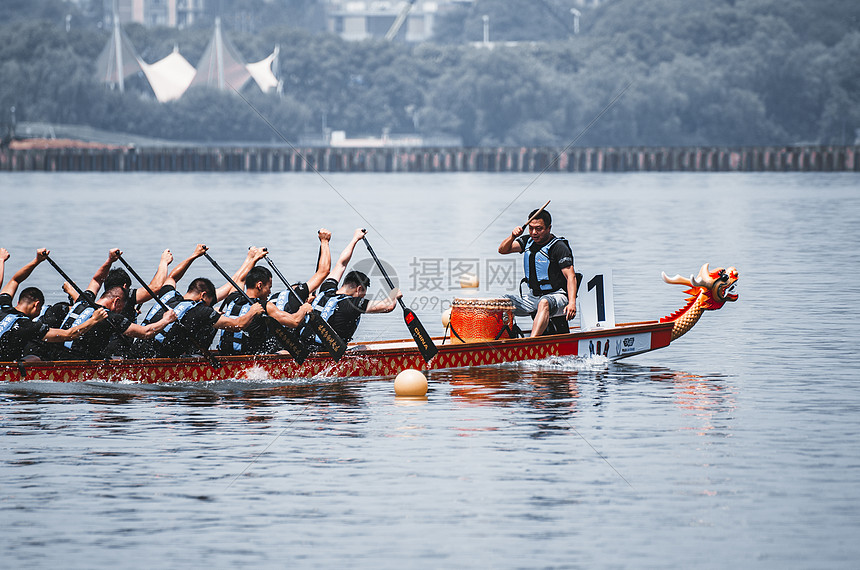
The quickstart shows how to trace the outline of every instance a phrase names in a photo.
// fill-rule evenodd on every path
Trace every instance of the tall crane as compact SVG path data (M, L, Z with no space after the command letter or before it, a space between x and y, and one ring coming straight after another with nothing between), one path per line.
M406 4L403 7L394 22L385 35L385 40L391 41L395 38L406 19L409 12L417 0L407 0Z

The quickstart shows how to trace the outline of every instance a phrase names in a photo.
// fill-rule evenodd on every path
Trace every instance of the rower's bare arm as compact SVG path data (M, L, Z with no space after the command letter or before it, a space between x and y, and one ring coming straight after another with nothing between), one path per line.
M501 254L518 253L523 251L520 243L515 240L523 234L524 229L522 226L518 226L512 230L511 234L504 239L499 246L498 251Z
M41 248L36 251L36 256L33 260L29 262L16 272L6 285L2 289L1 293L6 293L14 297L15 294L20 283L27 279L35 268L43 261L46 259L50 252L46 248Z
M157 292L164 285L168 275L168 266L173 260L173 256L170 250L166 249L162 254L156 273L150 282L149 287L152 291ZM153 298L143 287L136 289L135 299L137 304L141 304Z
M276 305L270 302L267 307L267 314L281 324L290 328L298 328L302 323L307 315L311 312L312 308L310 304L306 303L300 306L296 313L291 313L278 309Z
M197 244L194 253L188 258L180 262L168 276L162 286L167 285L176 286L176 283L182 279L194 260L202 256L208 249L204 244Z
M371 301L368 305L366 312L369 313L387 313L393 311L397 304L397 300L402 297L402 293L398 287L397 289L392 290L387 298L378 300Z
M263 313L263 305L259 303L254 303L252 307L243 315L236 317L227 316L222 314L212 327L218 329L222 329L230 332L242 330L248 327L256 316Z
M362 229L356 229L350 242L342 252L335 266L327 277L334 279L339 282L345 271L351 259L356 245L366 234L366 230Z
M97 270L93 276L86 290L90 291L95 295L96 295L104 282L113 263L117 261L122 252L119 248L114 248L109 251L108 259Z
M331 232L323 228L318 231L318 237L320 241L319 259L316 272L307 282L309 291L315 291L320 285L328 276L331 269L331 255L330 246Z
M108 315L105 309L99 307L86 321L68 329L63 329L51 328L43 339L47 342L63 342L78 339L99 323L106 319Z
M246 258L240 267L231 277L234 282L241 287L243 287L247 275L257 262L267 254L266 249L253 246L249 248ZM223 301L229 294L235 290L230 283L227 283L216 289L216 301Z
M8 251L4 248L0 248L0 285L1 287L3 282L4 276L4 271L5 261L9 259L10 255Z
M154 323L144 326L133 323L126 330L123 334L130 337L142 339L150 339L163 330L171 323L176 321L177 317L174 311L168 310L160 320Z

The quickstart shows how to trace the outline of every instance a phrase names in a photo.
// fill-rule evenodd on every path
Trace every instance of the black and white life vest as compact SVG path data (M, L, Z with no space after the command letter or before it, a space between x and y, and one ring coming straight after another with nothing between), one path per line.
M242 330L231 332L223 330L219 344L219 349L227 353L244 353L249 339L248 334ZM243 297L238 297L230 302L226 307L224 311L225 315L233 318L237 318L248 312L251 308L251 304Z
M316 297L312 305L313 309L320 314L320 315L327 323L335 312L340 301L348 298L352 298L350 294L336 293L334 289L329 289ZM315 334L309 325L310 321L310 315L306 315L303 323L302 338L307 342L312 342L318 344L322 344L322 340ZM355 322L356 329L360 320L360 314Z
M154 340L160 343L165 341L166 336L177 322L179 322L188 310L201 303L202 301L182 300L171 307L176 315L176 321L170 323L159 333L155 334Z
M84 301L77 301L70 309L60 328L66 330L85 322L92 316L95 311L95 307ZM66 348L72 349L74 341L70 340L63 343Z

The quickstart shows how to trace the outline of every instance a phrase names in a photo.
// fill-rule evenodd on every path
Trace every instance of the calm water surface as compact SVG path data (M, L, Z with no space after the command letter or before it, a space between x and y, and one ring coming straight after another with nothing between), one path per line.
M390 378L226 382L206 385L0 383L0 559L6 568L370 566L374 567L680 567L855 568L860 557L860 360L853 302L860 293L860 177L848 174L726 174L532 175L285 175L7 174L0 177L3 212L0 245L12 251L7 277L44 245L74 279L86 282L114 245L140 273L150 275L166 246L182 259L201 241L230 272L240 263L249 245L265 245L289 279L309 278L316 260L315 232L321 225L332 229L335 256L356 227L368 227L373 248L396 270L405 298L433 334L440 334L439 304L463 292L448 287L448 264L463 260L498 261L497 244L533 208L551 198L555 232L571 240L579 269L612 267L618 321L656 319L684 305L683 288L662 283L659 273L690 275L706 262L740 269L740 300L704 317L694 330L668 348L615 364L601 360L559 359L432 373L426 401L395 399ZM407 337L401 314L365 317L358 339ZM46 263L28 281L59 301L57 277ZM218 277L199 259L187 275ZM493 296L504 289L483 277L480 295ZM441 288L431 279L434 266L444 268ZM359 244L354 261L368 258Z

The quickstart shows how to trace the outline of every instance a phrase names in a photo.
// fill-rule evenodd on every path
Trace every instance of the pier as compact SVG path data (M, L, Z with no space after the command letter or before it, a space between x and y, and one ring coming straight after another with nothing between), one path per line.
M575 173L598 172L860 172L860 146L737 147L681 147L571 148L565 149L518 147L478 148L348 148L326 147L304 148L247 146L243 147L172 147L56 148L0 149L0 172L23 171L59 172L424 172L564 172Z

